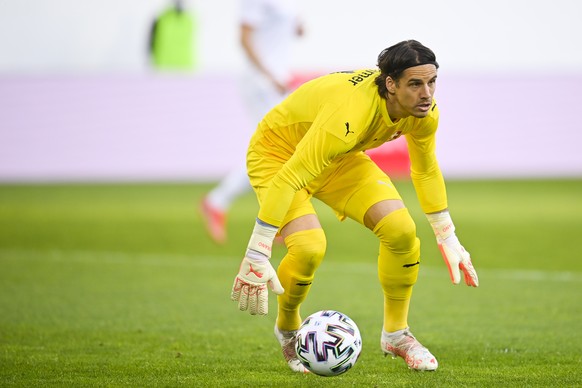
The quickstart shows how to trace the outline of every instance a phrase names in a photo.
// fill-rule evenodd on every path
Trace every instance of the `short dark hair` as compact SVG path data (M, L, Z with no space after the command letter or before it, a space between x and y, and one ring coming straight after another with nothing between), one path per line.
M375 80L380 96L385 97L387 92L386 83L386 78L389 76L396 81L400 78L405 69L412 67L427 64L434 64L438 70L439 65L436 60L436 57L433 51L416 40L406 40L385 49L379 54L377 65L380 69L380 73Z

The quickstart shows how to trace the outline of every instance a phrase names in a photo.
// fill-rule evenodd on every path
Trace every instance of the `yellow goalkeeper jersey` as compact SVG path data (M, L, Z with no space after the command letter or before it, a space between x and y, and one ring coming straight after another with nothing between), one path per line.
M439 113L435 100L428 115L423 118L409 117L393 122L389 116L386 105L386 100L380 97L374 80L380 73L375 70L360 70L351 72L332 73L305 83L267 114L259 125L251 140L248 157L259 157L280 161L282 166L270 183L267 194L262 202L258 216L260 220L279 227L295 194L340 160L360 152L377 147L402 135L406 136L411 164L411 176L423 211L427 213L443 210L447 207L446 191L442 175L435 156L435 135L438 125Z

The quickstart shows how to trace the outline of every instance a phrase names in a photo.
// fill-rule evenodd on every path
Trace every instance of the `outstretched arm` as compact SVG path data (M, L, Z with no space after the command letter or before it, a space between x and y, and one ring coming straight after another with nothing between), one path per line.
M457 285L460 281L462 271L466 285L476 287L479 283L477 274L472 264L470 255L460 243L455 233L455 227L448 210L446 187L441 171L436 158L436 144L435 135L438 122L438 109L435 105L433 121L413 135L406 135L411 161L411 177L421 205L434 231L438 245L444 260L447 265L452 282Z

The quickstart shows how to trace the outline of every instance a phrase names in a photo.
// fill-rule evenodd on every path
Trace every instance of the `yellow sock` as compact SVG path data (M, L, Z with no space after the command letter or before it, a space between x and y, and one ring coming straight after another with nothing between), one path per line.
M384 295L384 322L383 327L386 332L393 332L408 327L408 315L413 286L416 282L418 275L420 261L420 242L416 236L416 227L407 209L403 208L390 213L379 222L374 229L374 233L380 238L380 247L378 261L378 274Z
M309 229L311 230L300 231L287 236L285 243L289 251L282 260L277 270L279 279L285 291L282 295L278 296L278 306L277 327L281 330L289 331L298 329L302 321L300 314L300 306L307 296L314 278L315 271L319 266L324 256L326 248L326 240L325 235L322 229Z

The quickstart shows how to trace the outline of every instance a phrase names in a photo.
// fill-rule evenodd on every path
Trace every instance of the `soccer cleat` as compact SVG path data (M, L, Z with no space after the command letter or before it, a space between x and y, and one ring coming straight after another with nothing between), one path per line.
M227 235L226 234L226 214L222 211L211 205L206 197L202 199L200 206L200 212L204 222L206 229L210 236L216 243L223 244L226 242Z
M275 324L274 333L281 346L282 352L285 359L289 367L292 371L305 374L310 372L301 363L297 357L296 349L295 349L297 338L296 340L296 335L297 331L283 331L278 329Z
M386 333L383 329L381 339L381 348L385 355L390 355L394 358L398 356L402 357L410 369L421 371L433 371L437 369L438 363L436 359L412 334L407 328L391 334Z

